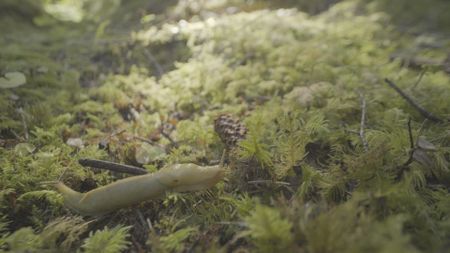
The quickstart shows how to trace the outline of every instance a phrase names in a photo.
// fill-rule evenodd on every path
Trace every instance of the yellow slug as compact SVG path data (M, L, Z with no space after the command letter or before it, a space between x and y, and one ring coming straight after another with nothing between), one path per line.
M158 198L165 195L167 191L183 192L203 190L212 187L224 177L224 169L222 165L208 166L201 166L190 163L186 164L175 164L167 166L154 173L138 176L129 177L101 187L97 188L86 193L80 193L73 190L61 182L56 183L56 188L62 195L66 206L82 215L93 216L101 215L112 211L148 200Z

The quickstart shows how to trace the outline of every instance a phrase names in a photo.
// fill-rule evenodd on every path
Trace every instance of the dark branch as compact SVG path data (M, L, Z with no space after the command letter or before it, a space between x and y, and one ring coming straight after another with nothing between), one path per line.
M176 142L174 141L172 137L170 137L170 135L165 132L164 131L163 129L161 132L160 132L162 136L166 138L172 145L177 146L178 146Z
M398 93L412 106L418 111L422 114L421 115L430 120L434 122L438 122L439 123L444 121L440 119L429 112L412 99L410 96L405 93L396 85L393 82L386 78L386 79L383 80L392 88Z
M412 133L411 122L411 118L409 118L408 121L407 125L408 127L408 131L410 143L410 147L412 151L415 148L413 135Z
M89 167L108 170L117 172L130 174L139 175L147 174L148 172L145 170L141 168L133 166L120 164L112 162L100 160L90 159L79 159L78 161L80 165L84 166L85 167Z
M404 164L400 166L400 169L397 175L397 179L398 179L403 175L404 171L408 170L409 166L414 160L414 153L416 149L415 148L414 139L412 131L411 122L411 118L409 118L408 120L407 127L408 125L408 130L410 145L409 155L408 159Z
M161 135L168 140L173 147L179 147L179 144L169 135L171 134L166 133L164 128L164 124L162 121L161 124L159 128L160 132Z

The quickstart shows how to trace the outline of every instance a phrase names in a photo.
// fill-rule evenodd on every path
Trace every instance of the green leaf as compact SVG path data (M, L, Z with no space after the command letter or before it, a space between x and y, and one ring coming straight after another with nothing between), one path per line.
M26 78L24 74L20 72L9 72L4 75L5 76L0 78L0 88L15 88L20 86L26 83Z

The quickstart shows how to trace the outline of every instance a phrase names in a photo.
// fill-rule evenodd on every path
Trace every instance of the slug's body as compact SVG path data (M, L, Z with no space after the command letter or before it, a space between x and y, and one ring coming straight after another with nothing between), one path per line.
M83 215L95 216L104 214L112 211L148 200L157 198L163 196L168 191L184 192L202 190L210 188L220 181L224 176L224 168L220 165L203 167L191 163L187 164L176 164L167 166L157 172L140 176L135 176L123 179L102 187L93 190L86 193L80 193L73 190L61 182L56 183L56 188L63 196L65 205L71 209Z

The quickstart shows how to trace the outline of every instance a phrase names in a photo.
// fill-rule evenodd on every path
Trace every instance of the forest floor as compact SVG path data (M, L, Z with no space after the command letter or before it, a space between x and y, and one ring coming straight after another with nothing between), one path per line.
M421 1L356 0L334 1L247 1L243 0L119 1L32 1L3 0L0 4L0 207L0 252L342 252L449 252L450 245L450 2L443 0ZM82 166L79 159L96 159L139 167L151 173L171 164L193 163L204 166L218 163L226 149L226 178L208 190L188 193L169 192L163 197L96 217L82 216L66 207L62 196L49 182L60 181L82 193L132 175Z

